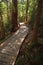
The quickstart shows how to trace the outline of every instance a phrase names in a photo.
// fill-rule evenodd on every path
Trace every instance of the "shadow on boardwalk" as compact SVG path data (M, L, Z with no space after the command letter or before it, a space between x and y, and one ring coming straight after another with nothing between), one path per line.
M13 34L13 35L0 45L0 65L14 65L16 59L19 52L20 47L28 32L28 26L27 28L24 24L22 25L21 25L19 30L17 30L17 32Z

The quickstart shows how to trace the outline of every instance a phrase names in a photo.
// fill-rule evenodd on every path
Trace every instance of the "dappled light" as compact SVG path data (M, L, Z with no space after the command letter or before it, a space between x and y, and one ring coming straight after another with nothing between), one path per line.
M43 0L0 0L0 65L43 65Z
M19 30L17 30L17 32L15 32L15 34L13 33L13 35L0 45L0 52L1 54L5 54L5 58L6 58L6 54L10 57L8 58L9 61L10 62L9 58L11 58L11 61L13 59L13 61L12 64L16 62L14 60L16 60L16 58L15 57L17 57L18 53L19 53L19 49L20 49L20 47L26 35L27 35L27 32L28 32L28 27L25 26L23 22L23 25L22 24ZM24 27L22 27L24 25ZM3 59L3 56L2 59ZM11 55L9 56L9 55ZM11 56L11 57L10 56ZM12 57L13 57L13 58Z

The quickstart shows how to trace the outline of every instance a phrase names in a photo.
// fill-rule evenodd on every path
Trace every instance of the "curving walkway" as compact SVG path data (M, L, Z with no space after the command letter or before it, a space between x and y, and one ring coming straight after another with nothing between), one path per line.
M15 62L18 54L19 52L20 47L28 32L28 27L24 26L26 25L22 23L23 24L19 24L21 25L19 30L13 34L13 35L0 45L0 65L14 65Z

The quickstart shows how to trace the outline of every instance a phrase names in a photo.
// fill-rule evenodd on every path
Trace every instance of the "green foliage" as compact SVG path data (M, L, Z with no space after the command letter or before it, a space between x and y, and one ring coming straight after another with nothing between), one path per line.
M12 5L10 1L7 3L7 1L5 2L0 2L0 10L2 15L2 19L3 29L6 37L6 33L7 35L10 30L11 32L11 26L12 28L11 21L11 15Z
M22 4L22 0L20 1L18 1L18 17L19 21L18 19L19 22L23 22L24 19L26 15L26 0L23 0L23 2Z
M15 8L13 7L12 0L8 0L8 2L5 0L6 1L2 0L4 1L2 3L1 0L0 1L0 9L2 16L2 20L3 28L6 34L8 31L11 31L12 24L11 23L12 15L11 17L12 11L13 9L15 13ZM30 29L33 29L33 27L35 20L36 13L38 2L38 0L29 0L28 3L28 23L30 27ZM23 22L26 17L26 4L27 0L18 0L18 20L19 22ZM41 21L42 22L43 20L43 12L42 10ZM43 26L42 24L40 25ZM39 29L40 29L40 28L39 27Z
M37 0L30 0L28 1L28 23L30 22L30 20L32 20L32 22L36 19L34 17L35 17L35 13L36 13L37 5L38 4L38 1ZM18 1L18 17L20 22L23 21L23 19L25 19L26 16L26 3L27 1L26 0L23 0L23 2L21 0L20 1ZM33 20L34 19L34 20Z
M31 31L33 29L34 23L35 21L37 8L38 2L37 0L29 0L29 5L28 14L29 18L28 23Z
M3 14L5 10L6 13L6 8L7 8L6 4L3 2L1 3L0 4L1 7ZM3 10L4 10L4 11L3 12Z

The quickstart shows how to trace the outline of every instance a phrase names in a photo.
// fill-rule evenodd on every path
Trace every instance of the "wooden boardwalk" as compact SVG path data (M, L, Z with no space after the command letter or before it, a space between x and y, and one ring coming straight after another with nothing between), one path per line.
M19 52L20 47L22 43L28 32L28 28L24 25L21 25L20 29L16 32L9 38L4 42L0 45L0 65L14 65L15 62L18 54Z

